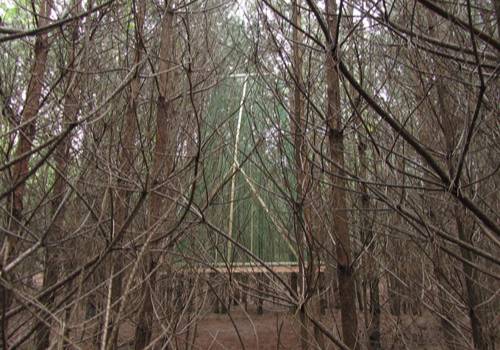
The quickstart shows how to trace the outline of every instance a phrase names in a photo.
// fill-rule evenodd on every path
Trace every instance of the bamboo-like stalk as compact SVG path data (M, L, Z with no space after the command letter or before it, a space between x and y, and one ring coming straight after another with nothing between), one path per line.
M247 74L244 81L243 86L240 102L237 123L236 134L234 146L233 161L232 167L233 175L231 179L230 202L229 214L228 233L229 237L232 237L233 232L234 210L235 190L236 170L238 167L238 151L240 135L242 117L243 113L243 106L245 98L247 88L248 78L248 74ZM232 261L232 246L231 241L227 241L227 261L230 262Z

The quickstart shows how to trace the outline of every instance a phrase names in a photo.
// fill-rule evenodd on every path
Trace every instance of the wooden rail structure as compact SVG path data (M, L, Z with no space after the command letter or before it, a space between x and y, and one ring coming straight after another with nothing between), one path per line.
M205 274L217 273L224 274L262 274L269 273L270 270L278 274L299 273L299 264L295 262L269 262L264 265L253 263L233 263L229 264L219 263L208 266L193 269L188 271ZM319 272L324 272L326 266L322 263L319 267Z
M198 288L209 295L208 302L209 308L215 313L226 313L234 306L240 304L247 310L250 302L256 307L257 314L262 314L264 310L264 302L284 307L283 300L277 299L269 289L276 275L280 275L283 279L288 281L291 288L298 291L300 267L297 262L284 261L280 262L266 262L262 263L248 262L219 263L192 265L188 266L174 263L171 271L159 273L164 279L178 284L171 289L171 293L182 293L183 288L191 288L190 281L201 277L202 283ZM324 264L314 266L313 273L323 274L326 268ZM295 312L295 307L291 307L290 311Z

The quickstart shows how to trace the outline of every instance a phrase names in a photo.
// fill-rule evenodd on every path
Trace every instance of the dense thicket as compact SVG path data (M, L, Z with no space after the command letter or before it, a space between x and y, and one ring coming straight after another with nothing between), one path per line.
M0 348L136 348L190 348L196 342L196 326L214 306L228 311L233 298L243 291L292 309L304 348L374 349L421 346L403 327L419 328L418 320L440 324L434 346L452 349L494 349L498 344L500 257L500 84L500 0L420 0L404 1L340 0L263 0L238 2L217 0L111 1L12 0L0 4L0 318ZM278 262L300 267L291 279L272 270ZM243 276L232 274L234 266L261 266L265 272ZM337 307L341 318L332 318Z

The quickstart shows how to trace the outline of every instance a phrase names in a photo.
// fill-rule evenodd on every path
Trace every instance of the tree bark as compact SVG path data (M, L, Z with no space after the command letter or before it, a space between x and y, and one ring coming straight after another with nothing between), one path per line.
M367 250L369 255L366 262L367 266L366 276L368 281L368 285L370 297L369 309L370 315L368 334L368 349L373 350L377 350L381 349L380 328L380 312L381 314L380 303L379 278L378 263L374 255L375 254L376 242L374 238L373 230L370 226L370 219L369 215L370 204L368 191L366 183L360 182L361 202L361 236L363 241L368 245ZM367 172L366 145L363 140L358 140L358 150L360 162L360 177L363 181L367 180Z
M346 195L343 189L347 186L346 181L340 177L332 176L332 204L334 229L336 245L337 265L337 274L338 278L343 340L346 345L354 350L359 348L357 329L357 313L355 299L355 289L354 268L351 263L351 248L348 218L346 212L342 209L346 208ZM326 68L327 90L327 126L331 159L343 170L344 164L344 141L340 94L340 81L336 61L332 54L328 51ZM335 0L326 0L325 5L328 27L332 38L337 38L337 23L338 19ZM338 56L338 46L335 52Z
M48 229L48 236L45 238L56 242L64 237L64 227L66 206L62 201L67 190L68 161L70 154L72 140L72 136L68 135L61 143L55 152L55 162L56 160L54 187L52 192L51 213L55 217ZM76 64L76 45L79 35L79 22L75 21L70 29L72 33L72 46L69 50L68 60L67 75L68 87L64 102L62 124L64 125L76 121L79 108L78 96L79 94L79 83L76 78L75 68ZM48 288L57 282L60 270L60 264L59 247L47 247L45 253L45 266L43 282L43 290ZM45 322L39 322L37 330L36 341L36 349L40 350L48 348L50 343L50 328L47 323L50 323L50 318L46 318ZM54 293L49 293L39 300L49 310L51 310L55 297ZM76 5L76 13L79 13L80 3Z
M171 99L172 75L169 71L172 67L172 63L174 47L173 22L174 16L172 8L167 8L162 23L160 48L159 81L158 87L159 92L156 115L156 141L153 156L152 177L156 183L165 183L166 178L172 173L175 159L175 140L172 135L174 112ZM154 257L150 252L146 252L144 259L145 270L151 273L149 280L144 283L143 292L145 296L139 315L135 333L135 349L142 349L150 342L153 330L154 315L151 295L155 288L156 282L156 269L159 259ZM173 208L165 209L163 197L154 192L151 194L148 222L149 229L154 229L161 221L168 226L173 224ZM167 219L162 218L162 214L165 210L170 212ZM167 190L164 184L155 191Z
M13 188L9 199L8 208L10 215L8 227L11 232L18 235L23 236L22 225L25 192L26 188L26 177L29 172L29 162L30 158L27 154L32 150L32 146L35 135L39 109L41 105L42 90L44 83L44 78L50 45L47 33L42 33L35 38L33 61L31 68L31 74L26 94L26 98L20 121L21 125L17 147L14 154L14 158L19 160L13 164L12 173L12 180ZM8 319L4 316L11 301L11 296L7 289L0 285L0 340L5 348L7 348L7 343ZM18 243L17 239L10 236L5 236L0 253L0 264L3 266L8 263L11 256L15 256L18 250ZM40 4L38 16L38 27L42 27L48 24L48 15L51 9L52 4L52 0L43 0Z
M308 158L306 134L307 127L304 112L304 100L302 95L303 83L303 53L301 48L302 36L298 29L301 23L300 0L293 0L292 5L292 21L294 25L292 31L292 58L293 86L291 101L291 131L293 139L296 183L294 205L294 232L302 260L299 274L304 277L299 279L304 282L299 285L299 295L304 297L304 292L310 288L305 283L310 283L314 280L314 276L306 276L310 271L317 272L305 267L314 264L315 257L309 256L307 262L304 252L306 247L311 245L313 241L312 220L310 209L311 184L310 165ZM309 308L316 317L320 317L319 297L313 296L308 304L303 306L298 310L301 327L300 333L301 337L301 348L305 350L309 348L309 337L308 322L306 314ZM314 331L318 343L323 343L321 332Z
M452 92L440 74L436 83L437 99L436 101L439 121L442 131L444 141L443 146L446 157L446 165L449 173L452 177L456 172L455 160L453 155L459 141L457 131L463 128L472 127L458 116L453 113L453 107ZM479 286L475 280L474 272L470 264L462 263L462 268L465 278L465 293L469 311L469 320L471 325L473 342L475 347L482 350L489 350L495 347L494 341L489 341L486 330L482 323L488 318L484 312L481 316L477 308L483 301L481 297L481 291ZM453 208L450 211L455 222L458 237L463 241L471 243L470 235L467 235L464 221L468 219L468 214L464 207L456 205L459 203L452 203ZM465 260L473 262L474 259L470 251L461 247L460 251L462 256ZM436 35L434 28L436 20L434 15L429 15L429 20L431 27L429 30L432 35ZM438 68L438 72L445 76L449 73L444 72L444 68ZM495 0L495 6L498 6L499 1ZM455 180L460 182L460 177Z
M125 225L129 213L129 205L131 192L125 179L130 175L134 162L134 157L135 141L137 129L137 107L141 84L139 74L140 69L136 66L136 71L134 76L130 83L130 97L126 109L125 116L120 135L121 144L118 163L121 167L121 174L117 181L117 186L118 190L116 203L115 222L116 231ZM108 334L114 335L107 340L113 349L116 349L120 325L120 320L116 319L118 313L120 309L120 299L122 295L124 272L124 259L123 252L119 251L111 253L111 262L112 266L111 271L115 273L112 278L111 289L111 297L112 313ZM134 65L140 64L143 50L142 34L146 10L144 2L141 1L132 3L135 22L135 36ZM119 238L119 243L123 240ZM118 330L114 331L115 326Z

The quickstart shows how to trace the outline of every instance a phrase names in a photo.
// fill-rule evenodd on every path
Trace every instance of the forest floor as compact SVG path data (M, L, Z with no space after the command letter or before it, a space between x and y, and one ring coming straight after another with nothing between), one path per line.
M297 350L301 349L300 325L298 321L298 316L283 308L264 303L264 313L258 315L255 304L249 304L246 311L243 306L233 306L230 313L206 313L197 323L195 340L191 350ZM436 341L443 338L440 334L440 325L437 319L428 312L421 315L407 315L395 316L383 311L381 318L382 348L393 350L411 350L416 349L429 350L446 349ZM340 330L340 310L329 308L321 321L336 333L337 338ZM125 323L122 328L120 334L120 349L133 349L134 328L131 323ZM182 334L173 340L176 344L169 349L189 349L186 343L186 336ZM365 316L363 312L359 312L358 317L359 330L365 329ZM99 345L85 341L78 345L83 349L96 349ZM12 322L11 326L15 328L22 327L23 322ZM308 349L319 349L314 343ZM332 345L323 349L335 349ZM20 349L32 349L30 345ZM366 349L365 344L361 344L361 349ZM367 339L362 333L361 338ZM17 336L21 337L23 332ZM78 339L79 335L74 334Z
M254 307L250 306L248 311L244 311L243 308L237 307L231 310L230 317L226 314L208 314L198 323L196 339L194 345L194 349L201 350L226 350L230 349L261 350L295 350L301 349L300 339L300 328L297 316L285 310L265 310L262 315L258 315ZM398 317L391 315L382 315L381 329L383 346L384 349L417 349L430 350L440 349L444 347L434 341L441 338L438 333L440 328L435 318L428 314L421 316L412 316L406 315ZM340 325L340 315L338 310L334 310L329 315L325 315L323 322L329 324L330 329L334 329L338 337L338 330L331 321L327 323L326 318L337 320ZM362 324L364 320L362 312L359 316L360 328L364 328ZM179 348L183 348L182 340L178 340ZM314 345L309 349L318 349Z

